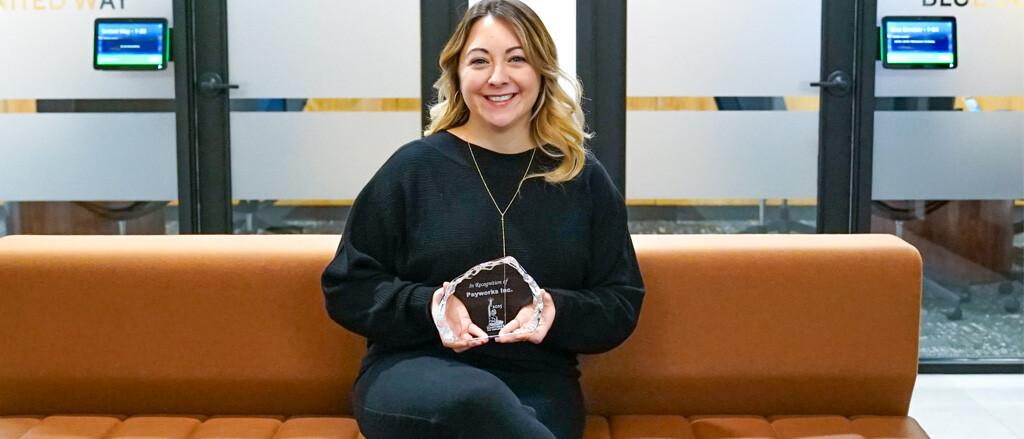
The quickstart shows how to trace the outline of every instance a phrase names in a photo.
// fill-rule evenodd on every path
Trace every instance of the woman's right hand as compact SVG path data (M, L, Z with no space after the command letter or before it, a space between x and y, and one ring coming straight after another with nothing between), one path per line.
M471 321L468 311L462 302L453 295L448 300L445 318L448 325L452 330L455 336L455 342L447 342L442 338L443 345L458 353L483 344L488 341L487 334ZM444 294L444 289L449 285L446 281L443 286L434 292L431 303L431 316L435 315Z

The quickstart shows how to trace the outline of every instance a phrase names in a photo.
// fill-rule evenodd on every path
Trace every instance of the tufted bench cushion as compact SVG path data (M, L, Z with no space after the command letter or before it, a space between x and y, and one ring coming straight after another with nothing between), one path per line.
M170 415L158 416L80 416L23 417L0 417L0 439L34 439L72 437L82 439L200 439L363 439L353 419L345 417L318 417L298 416L285 419L281 417L216 417ZM856 417L852 419L834 416L785 417L772 420L757 416L712 416L624 415L611 417L589 416L584 439L636 439L640 438L679 439L928 439L927 435L911 417Z
M155 439L217 439L224 438L253 439L318 438L355 439L360 436L354 419L341 417L294 417L287 419L272 416L218 417L172 415L156 416L101 416L80 415L76 416L22 417L0 417L0 439L41 439L45 438L122 439L144 438Z
M655 438L690 439L872 439L876 438L897 439L928 439L927 435L911 417L863 417L851 419L838 416L793 416L781 418L766 418L759 416L694 416L646 415L622 415L610 417L611 439Z

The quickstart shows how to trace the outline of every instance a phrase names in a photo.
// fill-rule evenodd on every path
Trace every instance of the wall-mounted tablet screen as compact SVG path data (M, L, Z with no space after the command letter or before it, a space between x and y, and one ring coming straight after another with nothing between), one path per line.
M164 70L167 64L168 31L167 20L160 18L121 18L113 19L104 18L95 20L94 55L94 68L100 70Z
M883 67L893 69L952 69L957 66L956 23L954 17L925 17L919 16L905 17L883 17L882 22L882 39L881 43Z

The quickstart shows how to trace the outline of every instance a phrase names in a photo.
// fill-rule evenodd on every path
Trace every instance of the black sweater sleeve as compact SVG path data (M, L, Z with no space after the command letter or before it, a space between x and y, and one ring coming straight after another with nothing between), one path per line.
M322 274L321 280L328 315L343 327L366 338L372 342L394 347L416 346L438 340L437 332L429 316L429 303L436 286L429 286L400 279L395 273L394 264L396 253L403 241L404 196L398 176L401 170L386 164L360 193L352 206L337 254Z
M591 164L590 183L593 205L591 231L591 264L584 287L578 290L555 288L546 288L554 301L556 313L555 320L544 340L544 345L573 352L589 354L607 351L619 345L632 333L637 323L645 290L627 225L626 208L622 197L601 165L595 161Z

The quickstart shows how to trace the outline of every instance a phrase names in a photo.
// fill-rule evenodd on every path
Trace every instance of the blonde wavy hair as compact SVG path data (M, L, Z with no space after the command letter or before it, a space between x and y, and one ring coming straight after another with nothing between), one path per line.
M459 91L460 85L458 74L459 59L472 27L480 18L491 16L502 20L511 27L522 44L528 62L541 76L540 90L532 111L530 129L532 138L546 155L559 160L559 166L545 173L533 175L552 183L564 182L573 179L582 171L585 161L586 149L583 143L592 136L585 131L584 116L580 103L582 98L582 87L578 79L572 77L559 68L555 44L543 23L533 10L518 0L483 0L467 10L441 53L439 61L441 76L432 86L437 90L437 102L430 107L430 123L424 133L428 135L463 125L469 120L470 111ZM572 96L559 84L559 79L573 88Z

